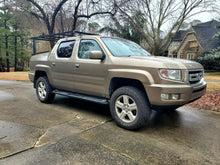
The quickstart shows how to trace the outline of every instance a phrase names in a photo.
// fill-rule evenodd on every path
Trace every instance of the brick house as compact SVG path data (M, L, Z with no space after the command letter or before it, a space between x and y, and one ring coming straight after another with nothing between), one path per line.
M193 26L188 30L183 38L179 36L179 40L181 40L181 41L178 47L172 54L168 54L170 58L171 57L174 57L191 60L194 60L205 52L209 51L216 48L220 46L220 41L214 38L216 34L220 32L220 28L217 28L220 26L220 22L214 20L208 22L202 23L195 26ZM178 34L177 32L177 37L175 36L172 40L170 46L171 44L176 42L175 38L178 38ZM169 49L172 50L169 46L168 50L169 52Z

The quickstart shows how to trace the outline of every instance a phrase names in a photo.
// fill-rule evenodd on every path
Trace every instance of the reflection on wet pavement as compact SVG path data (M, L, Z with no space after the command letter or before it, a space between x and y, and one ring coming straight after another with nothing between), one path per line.
M2 101L12 99L15 97L10 93L4 91L0 91L0 101Z

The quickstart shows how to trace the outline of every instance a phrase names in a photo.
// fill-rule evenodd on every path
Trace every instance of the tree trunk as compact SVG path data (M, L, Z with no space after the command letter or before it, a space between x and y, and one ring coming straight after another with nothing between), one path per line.
M61 25L61 30L63 34L64 31L64 27L63 18L63 14L61 9L60 13L60 17Z
M14 71L17 71L17 35L15 34L14 40L14 44L15 48L14 51Z
M22 71L24 71L24 61L22 61Z
M10 68L9 63L10 65L9 61L9 57L8 48L8 37L6 33L5 37L5 41L6 55L6 62L7 68L7 72L10 72ZM4 24L6 30L7 28L7 20L4 20Z
M2 61L2 57L0 56L0 72L3 72ZM0 53L1 55L1 44L0 45ZM0 41L1 42L1 38Z
M75 17L73 21L72 31L74 31L76 28L77 19L79 18Z
M5 36L5 42L6 54L6 58L7 72L10 72L10 68L9 63L10 65L9 60L8 46L8 37L6 33ZM7 29L7 21L5 18L4 23L4 27L6 31ZM3 1L4 3L4 7L5 5L5 0ZM5 12L4 10L4 14L7 14Z
M8 37L9 36L5 35L5 40L6 54L6 60L7 72L10 72L10 64L9 59L8 46Z

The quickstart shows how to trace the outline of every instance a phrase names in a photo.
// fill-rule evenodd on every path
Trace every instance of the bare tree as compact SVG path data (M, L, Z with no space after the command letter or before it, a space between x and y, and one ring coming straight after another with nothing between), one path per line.
M50 16L46 10L42 7L41 6L39 1L38 3L34 0L26 0L26 1L31 3L37 10L38 11L33 10L33 8L27 9L25 10L27 11L33 15L37 18L43 20L47 28L49 36L50 35L54 33L54 29L56 20L56 17L58 13L62 7L68 0L61 0L52 12L51 17L50 19ZM52 40L50 43L52 48L54 44ZM48 4L44 5L47 6L47 5Z
M38 18L42 19L45 23L47 27L48 31L49 34L53 34L54 30L55 23L56 19L56 17L58 13L62 7L68 0L61 0L56 7L52 13L51 20L50 19L49 14L44 11L44 10L38 3L33 0L25 0L31 3L40 11L40 14L39 14L35 12L31 11L29 12Z
M80 18L81 20L83 19L88 21L91 18L95 16L106 15L110 16L114 16L116 13L118 8L118 4L120 4L115 0L78 0L74 0L68 2L69 3L70 3L75 4L74 9L75 10L72 10L72 7L68 7L70 8L66 10L68 11L68 10L74 11L70 14L73 19L72 24L72 31L76 29L77 27L77 22ZM75 2L73 3L72 1L73 1ZM72 5L68 5L70 6Z
M5 31L10 31L9 28L10 30L9 24L8 26L10 18L11 16L10 17L10 12L8 4L6 0L3 0L4 4L3 10L2 11L5 16L4 15L3 21L4 29ZM9 53L9 37L7 32L4 35L5 40L5 44L6 60L7 72L10 72L10 68Z
M24 1L29 3L30 4L23 5L23 9L45 23L49 35L55 33L55 29L58 29L58 31L65 31L65 29L69 29L70 28L65 28L65 24L66 26L68 21L69 22L70 18L72 19L71 24L71 29L72 31L76 29L79 18L89 19L94 16L99 15L113 15L117 12L117 8L116 1L112 1L108 0L107 1L101 0L61 0L57 2L52 0L51 1L31 0L23 0ZM53 46L53 42L51 42L51 47Z
M137 0L135 1L131 1L124 6L119 8L120 12L130 19L134 26L142 35L149 48L150 52L155 55L162 55L165 48L167 44L172 33L176 34L179 30L183 22L187 19L196 14L212 9L211 7L215 1L207 0L153 0ZM141 12L143 17L145 21L143 22L135 22L132 17L133 13L137 12L137 11Z

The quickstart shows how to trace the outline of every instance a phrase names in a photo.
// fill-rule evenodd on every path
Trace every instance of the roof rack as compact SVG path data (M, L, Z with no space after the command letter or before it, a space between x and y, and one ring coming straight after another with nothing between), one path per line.
M36 40L43 41L57 42L58 40L63 38L66 37L72 37L77 36L77 34L81 36L82 35L99 35L97 34L92 33L77 31L69 31L67 32L57 33L50 35L41 35L37 37L33 37L31 38L33 41L33 55L38 54L40 53L36 53Z
M67 37L73 37L77 35L75 34L84 35L97 35L99 34L85 32L75 31L69 31L67 32L57 33L50 35L42 35L37 37L33 37L30 39L37 40L52 41L56 41L62 38Z
M81 35L99 35L95 33L82 32L78 31L74 31L74 33Z

